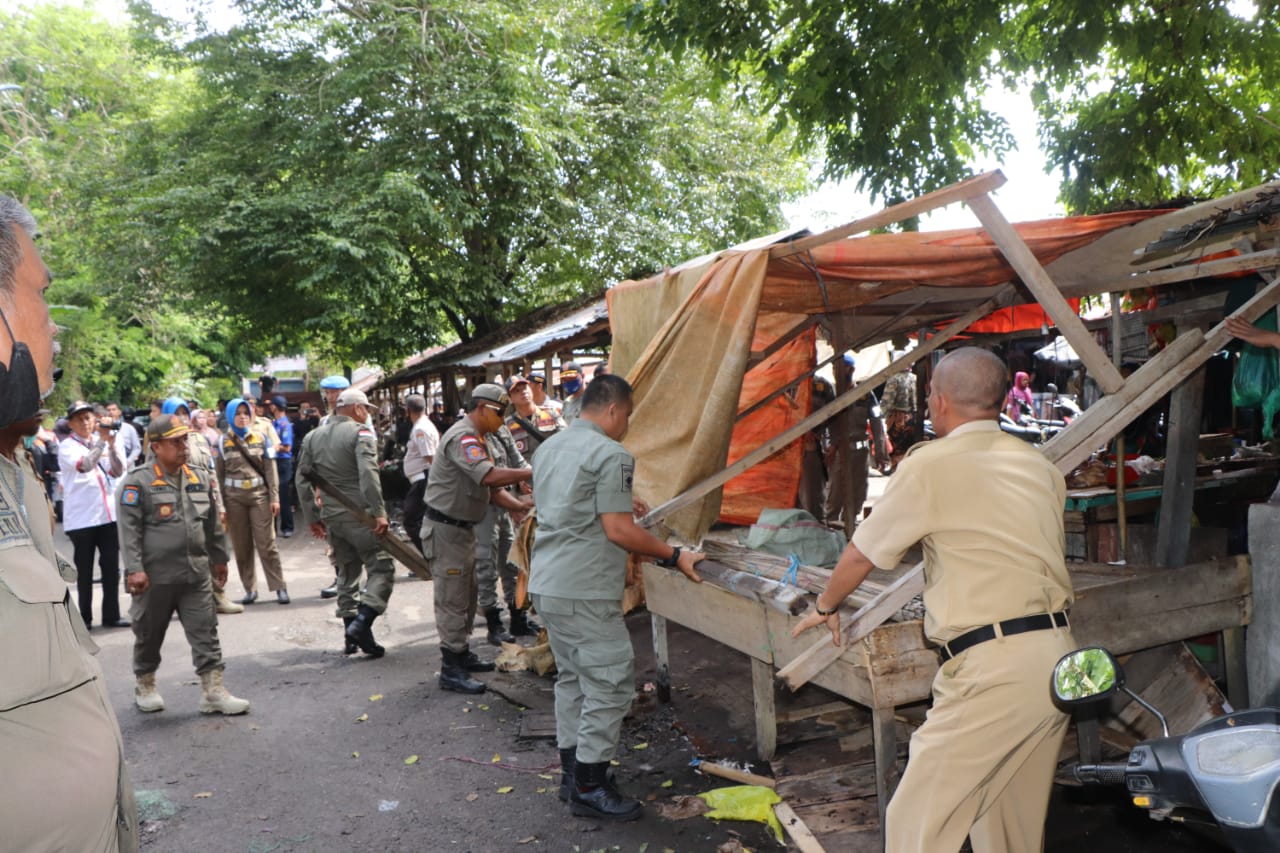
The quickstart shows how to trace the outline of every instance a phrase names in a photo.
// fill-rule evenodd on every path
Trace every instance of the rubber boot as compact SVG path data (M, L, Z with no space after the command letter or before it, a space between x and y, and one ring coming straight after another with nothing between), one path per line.
M249 711L250 703L246 700L235 697L228 692L223 683L223 670L212 670L200 675L202 688L199 710L201 714L209 714L218 713L226 715L237 715Z
M457 661L459 665L469 673L480 672L491 672L495 670L496 666L494 662L482 660L472 651L468 648L462 652L457 654Z
M487 624L487 640L490 645L499 646L503 643L512 643L516 638L504 630L501 617L501 610L496 607L485 609L484 613Z
M235 614L244 612L244 605L231 601L226 595L224 591L215 589L213 593L217 612L221 614Z
M357 644L345 634L347 628L349 628L356 618L353 616L342 616L344 627L344 644L343 655L349 655L353 654L360 649Z
M482 682L471 678L461 662L463 656L442 648L442 665L438 683L442 689L468 694L477 694L485 692L487 686Z
M365 653L375 658L381 658L385 653L385 649L375 641L371 627L378 615L369 605L361 604L351 624L346 627L345 635L349 641L354 643Z
M559 751L562 768L561 778L558 796L562 802L568 802L574 785L574 776L576 761L576 747L571 748L560 748Z
M152 673L141 674L136 677L135 696L135 703L139 710L146 713L162 711L165 707L164 701L156 686L156 674Z
M541 626L537 623L529 619L526 611L514 609L511 611L510 626L510 632L514 637L529 636L537 636L541 630Z
M643 812L643 805L637 800L623 796L608 778L609 762L587 763L579 761L575 763L574 785L570 793L571 814L577 816L619 821L629 821L639 818Z

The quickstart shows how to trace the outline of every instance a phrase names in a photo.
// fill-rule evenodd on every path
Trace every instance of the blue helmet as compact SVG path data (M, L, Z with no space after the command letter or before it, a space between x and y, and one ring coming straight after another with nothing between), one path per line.
M179 408L186 408L190 414L190 407L184 399L177 397L172 397L164 399L161 409L162 414L169 415L175 414Z
M320 383L321 389L332 389L341 390L350 387L350 382L345 376L339 375L331 375L323 378Z

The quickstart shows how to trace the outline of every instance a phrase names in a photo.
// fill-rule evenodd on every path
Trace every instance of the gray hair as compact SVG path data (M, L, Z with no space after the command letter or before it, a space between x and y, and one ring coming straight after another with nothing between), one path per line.
M0 194L0 290L11 291L14 287L17 270L23 259L23 248L16 232L19 228L34 240L38 231L34 217L20 202L8 195Z

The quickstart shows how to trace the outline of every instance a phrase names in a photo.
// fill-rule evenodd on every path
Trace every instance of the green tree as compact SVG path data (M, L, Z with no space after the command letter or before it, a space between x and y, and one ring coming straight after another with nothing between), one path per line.
M995 0L943 0L931 3L888 3L865 0L613 0L616 14L626 27L677 56L698 53L716 69L718 84L777 116L778 125L798 128L797 139L822 138L829 177L856 176L860 187L883 199L918 194L965 176L975 151L1001 155L1013 144L1006 120L981 107L980 98L990 85L1031 86L1048 161L1065 172L1062 198L1073 211L1088 212L1129 200L1150 202L1185 194L1216 194L1272 178L1280 161L1280 117L1273 100L1280 83L1280 30L1276 0L1258 0L1251 15L1240 11L1246 4L1221 0L1026 3Z
M332 8L275 0L245 3L247 24L178 45L160 19L138 9L157 52L191 63L199 83L155 177L135 201L135 222L184 288L218 299L254 339L286 349L321 341L346 360L388 360L453 335L465 340L494 328L532 306L575 295L781 226L780 204L804 190L807 168L786 136L770 139L766 121L704 97L709 78L699 65L650 56L636 40L617 38L589 0L450 0L414 3L356 0Z

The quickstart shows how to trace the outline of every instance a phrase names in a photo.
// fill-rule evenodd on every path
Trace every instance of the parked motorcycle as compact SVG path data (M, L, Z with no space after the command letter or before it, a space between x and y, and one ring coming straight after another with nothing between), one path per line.
M1280 709L1268 708L1233 713L1207 722L1185 734L1170 736L1164 715L1124 685L1124 674L1118 662L1106 649L1090 646L1065 655L1054 668L1051 687L1056 703L1067 709L1104 700L1121 690L1158 718L1165 736L1135 745L1124 764L1077 764L1072 771L1077 780L1086 784L1125 784L1135 806L1146 809L1153 819L1204 823L1218 826L1226 844L1239 853L1280 850L1280 799L1275 796L1280 780Z

